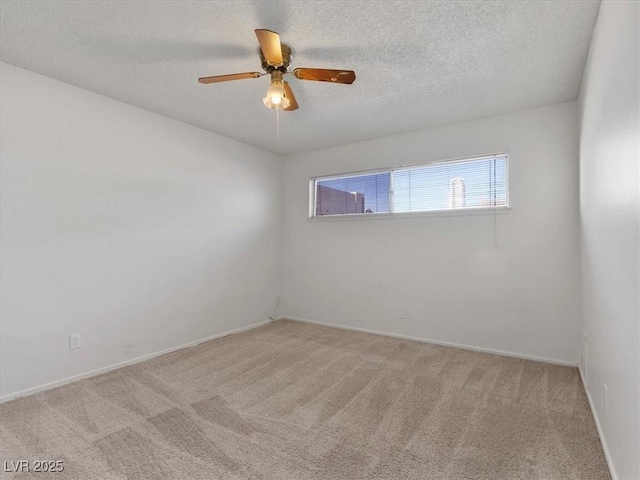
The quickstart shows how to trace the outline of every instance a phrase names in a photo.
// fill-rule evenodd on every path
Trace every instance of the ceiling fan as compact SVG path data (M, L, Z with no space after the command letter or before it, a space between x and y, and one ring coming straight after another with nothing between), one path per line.
M206 84L252 78L257 78L270 74L271 80L266 96L263 100L265 106L277 110L292 111L299 108L291 87L287 81L282 79L285 74L292 75L301 80L319 81L346 84L352 84L356 78L355 72L350 70L341 70L306 68L296 68L292 72L288 71L292 56L290 47L280 42L279 33L264 29L256 29L255 31L260 47L260 57L264 73L258 72L250 72L204 77L197 79L201 83Z

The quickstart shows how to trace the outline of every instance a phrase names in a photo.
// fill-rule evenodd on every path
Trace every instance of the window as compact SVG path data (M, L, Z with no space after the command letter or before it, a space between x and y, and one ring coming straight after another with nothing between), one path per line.
M315 216L372 213L390 213L390 172L386 172L362 174L339 177L335 178L319 179L315 180Z
M313 197L312 217L339 215L419 212L508 207L508 154L496 155L386 169L381 171L367 172L312 179Z

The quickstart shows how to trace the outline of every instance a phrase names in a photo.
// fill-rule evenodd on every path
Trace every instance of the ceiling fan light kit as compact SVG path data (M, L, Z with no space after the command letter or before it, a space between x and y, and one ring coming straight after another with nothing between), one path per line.
M263 100L264 105L269 108L276 109L282 109L286 110L290 107L291 103L285 92L284 85L282 78L282 72L275 70L271 72L271 82L265 98Z
M290 47L281 43L278 33L263 29L255 30L260 46L260 54L261 64L265 73L249 72L198 78L199 83L207 84L251 78L258 78L268 74L272 78L263 102L266 107L277 110L292 111L298 109L299 107L289 83L283 79L284 75L291 75L301 80L320 81L345 84L352 84L356 78L355 72L348 70L338 70L307 68L296 68L293 72L289 72L289 68L292 57Z

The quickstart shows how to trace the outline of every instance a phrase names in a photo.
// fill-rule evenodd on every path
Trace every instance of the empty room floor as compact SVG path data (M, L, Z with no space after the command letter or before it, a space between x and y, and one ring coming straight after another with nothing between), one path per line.
M117 479L251 479L609 479L608 470L577 369L283 320L247 332L212 341L56 389L1 404L1 460L63 460L65 473L31 474L40 478ZM25 478L25 473L4 474L8 478Z

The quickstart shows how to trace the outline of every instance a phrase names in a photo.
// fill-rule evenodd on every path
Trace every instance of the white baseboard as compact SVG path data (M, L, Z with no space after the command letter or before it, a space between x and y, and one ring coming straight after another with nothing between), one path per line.
M587 383L583 373L580 369L581 374L581 378L588 400L592 415L593 416L597 431L603 450L612 480L618 480L619 478L615 469L608 447L601 424L590 393L587 387Z
M301 318L288 316L280 316L273 319L275 321L284 319L336 328L389 337L415 341L419 342L480 352L503 356L512 357L541 362L564 366L577 367L578 363L561 360L522 354L463 344L405 335L348 326L323 322Z
M588 383L586 374L580 366L580 364L579 363L578 369L579 373L583 386L584 389L587 394L589 393L588 388Z
M1 396L0 404L17 398L34 394L43 391L55 388L87 378L96 376L120 368L147 360L183 349L195 346L208 341L239 333L262 326L271 322L273 320L267 320L236 329L224 332L190 342L178 346L172 347L145 355L113 364L76 375L70 376L62 379Z

